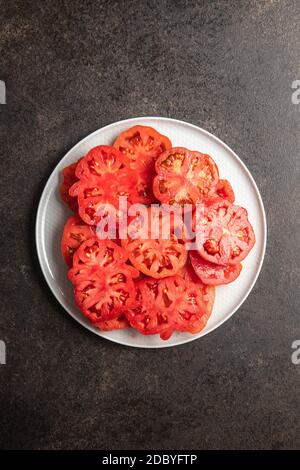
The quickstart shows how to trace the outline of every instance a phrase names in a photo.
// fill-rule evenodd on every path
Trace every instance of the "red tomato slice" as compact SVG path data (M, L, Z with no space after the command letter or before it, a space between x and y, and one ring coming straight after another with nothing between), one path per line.
M131 168L135 170L138 176L138 191L140 198L139 202L146 204L153 202L155 198L152 191L152 182L155 175L155 161L160 154L166 150L171 148L171 141L165 136L160 134L154 129L150 127L137 125L121 133L113 145L131 160Z
M200 201L208 194L210 189L217 184L219 176L217 166L211 157L196 151L192 151L179 147L166 150L156 161L155 167L157 174L153 182L153 191L158 200L164 203L181 205L188 204L195 204Z
M224 199L232 203L235 201L235 195L232 187L229 181L227 180L220 179L216 186L211 189L205 202L209 204L219 201L221 199L219 198Z
M124 247L133 266L143 273L157 279L173 275L177 273L184 265L187 259L187 254L184 241L176 237L175 224L178 226L181 222L176 219L176 215L173 213L166 234L162 230L166 228L167 220L169 221L169 214L160 212L157 207L156 211L153 207L146 210L146 220L142 214L138 214L130 223L128 229L128 238L121 241L123 247ZM144 227L148 234L148 239L142 233ZM153 223L151 223L151 214L154 218ZM156 228L157 233L153 232Z
M197 234L196 240L197 248L201 257L213 263L224 265L238 264L244 259L255 244L255 237L253 229L248 219L248 215L247 210L239 206L231 205L228 201L224 200L212 204L205 208L204 217L199 217L198 213L195 214L194 223Z
M103 331L107 331L123 329L129 328L130 326L129 322L123 314L121 314L118 318L111 320L103 321L99 321L93 325Z
M104 179L90 177L89 179L82 178L76 190L78 196L79 214L83 221L90 225L97 225L106 215L111 209L115 209L114 214L117 223L119 216L119 197L125 196L130 203L135 202L136 184L135 176L131 170L127 170L117 175L117 177L108 174Z
M81 219L77 216L71 216L67 221L65 225L61 242L61 249L62 255L65 261L68 266L72 266L73 256L74 253L81 244L86 240L96 235L94 228L83 223Z
M123 196L127 197L129 203L137 202L139 198L136 190L137 178L134 171L129 168L129 161L124 155L113 147L105 146L98 146L91 150L79 163L76 170L76 174L79 179L70 189L70 196L78 196L79 214L83 221L90 225L96 225L105 215L104 208L109 205L115 208L117 218L119 207L119 197Z
M136 282L136 305L130 309L125 310L125 314L131 326L136 329L142 334L147 335L159 334L162 339L168 339L172 334L174 330L174 319L168 314L170 313L161 302L162 296L161 294L162 284L166 279L158 280L147 277ZM173 278L165 278L169 280Z
M135 290L133 279L138 276L138 272L131 266L125 264L127 256L124 250L115 243L109 240L104 241L94 237L89 239L80 246L74 255L73 260L73 268L70 269L68 274L69 278L75 286L75 299L82 312L91 322L95 323L118 318L125 309L133 305L135 298Z
M202 305L202 311L205 311L205 315L204 315L198 319L194 318L192 322L185 324L184 319L181 319L181 331L187 331L192 333L196 333L200 331L205 327L206 323L212 312L213 307L215 298L215 287L210 285L205 285L196 275L191 265L187 264L178 274L184 278L186 282L188 282L198 291L199 297L198 303Z
M101 177L105 176L109 174L118 174L120 170L125 168L129 168L129 161L127 157L113 147L111 146L100 145L95 147L90 150L87 154L79 163L76 169L76 175L78 179L82 177L82 175Z
M221 285L230 283L234 281L239 275L242 269L241 263L230 265L223 266L212 263L204 259L195 251L190 251L189 254L192 266L196 274L203 283L209 285Z
M119 263L124 263L128 260L128 255L124 249L111 240L101 240L96 236L94 236L85 241L75 253L73 257L73 268L69 270L68 275L72 282L76 283L80 276L86 272L100 268L104 270L111 266L114 266Z
M141 280L136 283L137 295L136 299L137 305L125 312L130 324L141 333L146 335L153 334L160 334L160 337L165 340L169 338L174 331L198 332L205 326L211 312L208 306L209 302L213 301L204 291L209 289L214 292L214 288L208 286L204 286L198 278L193 282L181 275L177 275L158 280L150 278L146 278Z
M233 203L235 200L235 195L232 187L229 181L224 179L220 179L216 187L216 192L218 196L229 201L231 203Z
M68 206L73 212L77 212L78 208L77 200L76 197L74 197L70 196L69 191L70 187L76 182L78 181L78 178L77 178L75 173L78 162L75 163L68 166L63 169L61 175L62 173L63 180L60 186L60 194L62 199Z

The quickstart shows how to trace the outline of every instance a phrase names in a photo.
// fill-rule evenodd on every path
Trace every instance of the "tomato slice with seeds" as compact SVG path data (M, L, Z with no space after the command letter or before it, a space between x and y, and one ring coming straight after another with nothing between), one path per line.
M194 226L196 233L196 240L197 250L201 257L213 263L224 265L228 265L238 264L245 258L255 244L255 237L253 229L248 219L248 215L247 210L239 206L230 204L228 201L224 200L212 204L206 207L203 216L200 216L196 210L194 217Z
M78 178L77 178L75 173L78 162L76 162L64 168L61 173L63 178L63 180L59 188L61 197L62 199L74 213L78 211L78 206L76 197L74 197L70 196L69 191L72 185L78 181Z
M184 268L177 273L187 282L197 287L196 288L199 292L200 298L199 302L202 302L202 310L205 311L208 316L206 319L206 322L212 312L213 307L215 298L215 287L211 285L207 285L202 282L196 274L191 264L188 262ZM190 331L195 333L199 331L203 328L203 323L204 317L194 321L192 325L189 325Z
M203 283L209 285L222 285L230 283L234 281L239 275L242 269L241 263L230 265L223 266L212 263L204 259L195 251L190 251L189 254L192 266L196 274Z
M157 279L173 275L177 273L184 265L187 259L187 254L184 240L176 237L176 227L179 228L181 221L176 218L176 214L163 213L157 208L152 207L147 209L145 214L137 214L131 221L128 227L128 238L122 240L121 242L126 251L133 266L143 273ZM147 232L149 237L144 237ZM167 222L169 224L166 232Z
M117 244L109 240L99 240L96 236L89 239L80 246L74 255L73 260L73 268L70 269L68 274L69 278L75 286L75 299L79 307L84 314L91 322L95 323L118 318L125 309L130 307L134 304L135 298L135 289L133 278L138 277L138 272L131 266L125 264L127 256L124 250Z
M212 204L210 203L216 202L221 199L224 199L232 203L235 201L235 195L232 187L229 181L224 179L220 179L216 186L212 188L208 195L207 199L204 201L208 204Z
M129 308L133 304L134 300L135 287L131 277L132 273L129 265L116 265L114 269L110 268L104 271L97 270L85 275L85 279L83 279L75 285L75 298L76 302L83 313L92 323L97 323L100 321L111 320L117 318L125 308Z
M119 174L117 178L112 175L108 175L102 180L94 178L90 178L87 180L81 178L80 185L76 191L78 195L79 214L83 221L89 225L96 225L111 213L111 217L115 217L116 223L118 223L120 213L119 202L121 197L126 197L129 203L135 202L136 187L135 176L130 169L125 172L127 173Z
M101 268L101 270L105 270L110 266L114 267L117 263L124 263L128 260L128 255L122 247L110 240L100 240L97 236L93 236L84 242L75 253L73 257L73 268L69 270L68 275L71 281L76 284L77 280L85 276L86 273Z
M220 179L216 187L216 191L217 195L223 199L225 199L232 203L235 201L235 195L232 187L229 181L225 179Z
M175 205L195 204L202 200L217 183L219 178L217 165L210 156L199 152L177 147L168 150L159 156L155 164L157 175L154 179L153 184L153 191L158 200L164 203Z
M76 175L79 180L83 175L101 177L105 176L108 174L118 174L120 170L125 168L129 168L129 161L127 157L113 147L104 145L100 145L91 149L83 159L79 163L76 169Z
M176 319L176 331L185 332L195 334L201 331L206 325L211 313L206 309L204 307L203 296L204 294L197 284L188 284L185 291L185 300L182 305L178 310L178 313Z
M102 331L109 331L122 329L126 329L130 327L130 325L127 319L124 314L121 314L120 316L112 320L100 321L94 324L95 327L100 329Z
M163 291L166 281L173 278L172 277L159 280L147 277L136 282L136 301L134 306L130 309L125 310L125 314L131 326L144 335L150 335L159 334L162 339L167 340L172 334L174 330L174 323L173 314L170 310L168 310L163 301Z
M153 202L155 198L152 191L152 182L155 175L155 161L160 154L168 149L172 147L170 140L165 136L161 134L151 127L137 125L121 133L113 145L130 159L132 169L136 170L138 178L138 192L140 197L139 202L146 204Z
M71 216L67 221L65 225L61 242L61 250L64 260L68 266L72 266L73 258L74 253L81 244L86 240L96 235L94 228L83 223L80 217L76 216Z
M125 313L131 325L144 335L159 334L161 338L165 340L169 338L174 331L182 331L195 333L201 330L205 325L211 313L211 309L208 302L213 303L214 293L214 288L210 286L204 286L197 277L193 283L190 279L181 274L161 279L144 278L136 283L137 296L136 297L136 305ZM205 292L210 290L210 298L208 292Z
M123 154L113 147L107 146L99 146L90 150L86 156L81 160L76 169L76 176L80 179L69 190L70 195L78 198L79 214L83 221L90 225L95 225L106 216L106 207L112 206L116 209L115 216L118 219L119 201L119 197L123 196L127 198L129 203L133 203L138 202L137 185L137 178L134 171L129 168L129 161Z

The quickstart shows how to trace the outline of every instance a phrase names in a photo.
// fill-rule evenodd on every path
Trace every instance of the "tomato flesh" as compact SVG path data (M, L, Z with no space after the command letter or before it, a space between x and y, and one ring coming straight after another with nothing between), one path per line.
M178 205L195 204L200 201L208 194L210 189L217 184L219 178L217 165L210 156L196 151L191 151L184 148L177 147L166 151L156 160L155 166L157 174L153 182L153 190L155 195L159 201L172 205L174 204Z
M199 295L199 302L202 302L202 310L206 311L208 317L211 315L214 303L215 297L215 288L211 285L207 285L202 282L196 274L193 268L189 262L188 262L184 268L177 273L187 282L191 284L197 288ZM198 319L192 327L194 329L200 327L202 323L201 319Z
M70 195L78 198L79 214L83 221L89 225L96 225L104 216L106 207L111 206L115 208L115 215L118 219L119 203L119 197L123 196L127 198L129 203L138 202L137 185L137 178L133 170L129 169L129 161L123 154L113 147L107 146L99 146L90 150L86 156L81 160L76 169L76 175L78 180L69 190Z
M78 162L77 162L68 166L63 169L61 175L62 173L63 180L60 186L60 194L62 199L74 213L78 211L78 206L76 197L72 197L69 193L69 191L72 185L78 181L78 179L76 176L76 169Z
M253 229L248 219L248 215L246 209L229 203L227 200L216 202L206 207L202 217L196 212L194 218L194 224L197 235L196 240L197 250L202 258L214 263L226 266L226 265L239 264L247 255L252 248L255 242L255 237Z
M73 258L73 254L84 241L96 235L94 228L83 223L80 217L76 216L71 216L67 221L65 225L61 242L61 250L64 260L68 266L72 266Z
M78 179L85 175L89 177L92 176L101 177L105 176L109 174L118 174L121 169L128 167L129 161L126 156L117 151L114 147L104 145L100 145L91 149L83 159L79 163L76 169L76 175Z
M130 327L130 325L124 314L121 314L120 316L112 320L100 321L94 324L95 327L100 329L102 331L109 331L122 329L126 329Z
M204 259L195 251L191 251L189 254L191 263L196 274L204 284L211 285L222 285L230 283L234 281L239 275L242 269L241 263L230 265L223 266L212 263Z
M163 302L161 305L161 294L159 293L160 287L159 287L164 280L157 280L147 277L136 282L136 302L134 307L125 311L126 316L131 326L138 330L141 333L145 335L159 334L162 339L168 339L172 334L174 330L174 323L173 319L169 317L167 309L163 308Z
M136 285L137 294L135 307L125 312L128 319L131 325L143 334L147 335L152 334L159 334L161 338L165 340L169 338L174 331L182 331L194 333L200 331L206 324L211 312L214 299L214 288L210 286L204 286L196 276L191 274L186 275L181 272L180 274L162 279L156 280L148 277L137 282Z
M121 133L115 142L114 146L130 159L130 167L135 170L138 178L137 186L139 197L139 202L146 204L153 202L155 199L152 189L152 182L155 175L155 162L158 156L163 152L171 148L171 142L166 136L162 135L152 128L145 126L133 126L133 127Z
M89 239L80 246L73 257L73 268L70 269L68 274L69 278L75 286L75 299L82 312L91 322L95 323L118 318L124 309L128 308L133 304L135 296L135 290L133 279L138 276L138 272L132 267L125 263L127 256L124 250L120 246L113 242L108 240L104 241L94 237Z
M155 212L154 208L148 208L146 215L146 219L149 223L145 230L148 234L148 238L143 238L142 232L145 221L142 214L138 214L131 222L128 229L130 235L120 243L126 250L133 266L143 273L157 279L173 275L186 264L187 254L184 241L176 237L176 231L174 227L170 226L170 230L166 234L166 239L162 238L163 234L162 230L169 215L168 213L163 214L157 209L157 218L152 218L153 222L151 225L151 217ZM157 230L157 234L151 233L151 230ZM175 215L172 223L177 223Z
M212 203L217 202L221 199L222 200L226 200L232 204L235 200L235 195L232 187L229 181L228 180L220 179L216 186L212 188L209 192L207 197L204 202L208 204Z

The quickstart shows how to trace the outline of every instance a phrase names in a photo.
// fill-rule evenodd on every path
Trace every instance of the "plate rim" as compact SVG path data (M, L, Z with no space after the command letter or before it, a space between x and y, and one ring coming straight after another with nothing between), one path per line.
M263 201L257 185L250 171L238 155L224 142L220 138L206 130L194 124L173 118L157 116L139 116L141 117L128 118L118 121L113 122L97 129L87 135L68 150L55 166L49 176L41 194L36 212L35 231L35 243L40 267L47 284L50 290L62 308L83 327L100 337L120 345L130 347L142 349L155 349L175 347L192 342L212 332L221 326L233 316L245 301L250 294L258 278L261 271L265 256L267 241L267 221ZM45 199L50 189L50 181L52 176L57 170L63 160L80 145L97 133L102 130L115 127L126 122L134 123L142 120L171 121L178 124L190 127L205 134L210 138L216 141L228 151L229 151L248 176L255 190L262 214L262 225L263 231L262 252L256 272L252 282L241 300L228 316L221 321L218 325L212 326L205 331L206 328L197 335L192 335L175 344L169 344L165 341L158 345L135 345L125 341L119 340L106 336L99 330L96 331L91 325L85 324L65 305L63 305L48 277L48 272L46 275L46 267L47 263L43 261L42 238L38 236L42 231L42 223L43 217L42 213ZM49 272L51 273L50 267Z

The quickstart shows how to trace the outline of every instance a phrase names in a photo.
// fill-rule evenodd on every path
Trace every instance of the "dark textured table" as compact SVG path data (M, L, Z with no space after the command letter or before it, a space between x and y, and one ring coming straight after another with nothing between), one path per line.
M292 103L292 81L299 79L300 23L300 5L298 0L222 1L47 1L42 2L26 1L0 1L0 79L6 83L7 104L0 107L1 157L1 298L0 339L6 342L7 352L6 365L0 365L0 448L64 449L71 448L143 449L300 448L300 367L291 362L292 342L300 338L299 257L299 183L300 105ZM217 135L237 152L253 174L263 197L268 221L268 246L264 265L257 284L237 314L220 328L201 339L180 347L160 350L131 349L108 342L87 331L69 317L57 303L43 280L35 251L34 228L37 204L45 183L55 165L74 144L95 129L124 118L148 115L167 116L194 123Z

